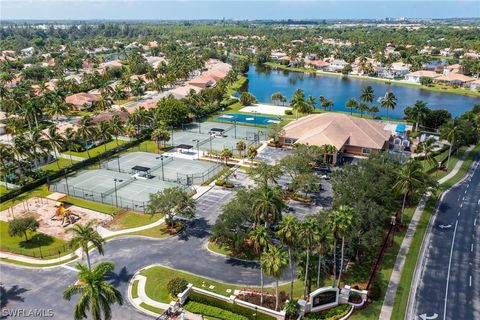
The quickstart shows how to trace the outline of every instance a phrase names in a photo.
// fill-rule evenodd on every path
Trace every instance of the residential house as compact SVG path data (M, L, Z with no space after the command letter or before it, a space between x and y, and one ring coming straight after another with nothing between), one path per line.
M331 64L327 62L322 60L308 60L310 61L306 61L306 65L311 68L318 70L326 70L330 65Z
M70 104L75 108L78 110L86 108L90 108L94 103L101 100L101 96L99 95L82 92L80 93L74 94L66 97L65 102Z
M442 82L446 82L452 85L462 86L468 83L475 81L475 78L456 73L448 73L450 74L440 76L440 77L434 79L437 81Z
M23 56L31 56L35 53L35 49L33 47L30 47L22 49L20 51Z
M431 78L432 80L437 78L441 76L441 75L433 71L424 70L421 70L410 73L408 73L405 77L405 79L409 82L413 83L420 84L420 79L423 78Z
M459 73L462 66L459 64L452 64L454 65L445 66L443 70L443 75L447 75L451 73Z
M341 59L334 59L330 61L330 65L326 68L327 71L334 72L338 72L342 70L348 64L345 60Z
M379 77L390 79L396 79L401 78L403 79L410 71L410 65L402 63L403 62L393 62L390 68L382 68L382 69L378 74Z

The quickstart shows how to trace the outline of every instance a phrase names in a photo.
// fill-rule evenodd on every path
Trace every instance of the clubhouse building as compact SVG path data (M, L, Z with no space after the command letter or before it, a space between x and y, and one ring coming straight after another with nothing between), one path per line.
M338 153L326 155L326 161L330 163L337 163L338 156L348 155L367 156L372 153L377 153L383 150L388 150L389 142L391 136L391 132L385 129L385 125L380 122L339 113L323 113L308 115L290 123L284 127L284 135L280 137L280 141L283 145L288 146L295 144L306 144L319 146L330 145L334 146Z

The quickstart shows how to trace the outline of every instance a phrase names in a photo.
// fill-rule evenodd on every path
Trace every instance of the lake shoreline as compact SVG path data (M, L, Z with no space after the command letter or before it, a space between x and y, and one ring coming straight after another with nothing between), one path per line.
M436 87L428 87L417 84L402 82L404 81L383 79L368 76L350 75L344 75L340 73L330 72L310 69L302 68L298 68L288 67L281 64L271 62L262 63L264 66L285 71L309 74L323 75L340 77L344 77L354 79L363 80L387 84L390 85L396 85L416 88L427 91L442 93L462 95L471 97L476 98L480 98L480 93L476 93L475 91L471 91L460 89L451 89L455 91L453 91L440 88Z

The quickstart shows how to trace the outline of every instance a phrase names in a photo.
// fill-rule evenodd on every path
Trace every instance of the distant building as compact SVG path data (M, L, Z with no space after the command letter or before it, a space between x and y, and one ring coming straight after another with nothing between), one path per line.
M65 102L74 106L74 108L79 109L89 108L96 102L101 100L101 96L99 95L82 92L80 93L74 94L66 97Z
M420 79L423 78L431 78L432 80L441 76L441 75L433 71L424 70L421 70L410 73L408 73L405 78L408 81L413 83L420 84Z

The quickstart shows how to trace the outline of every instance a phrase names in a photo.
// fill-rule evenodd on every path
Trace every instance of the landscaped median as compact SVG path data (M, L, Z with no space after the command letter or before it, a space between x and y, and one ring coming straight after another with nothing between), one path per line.
M440 186L441 187L431 195L426 204L424 210L418 223L417 228L408 251L398 287L397 290L391 319L403 320L405 318L405 314L409 297L410 289L415 269L418 257L430 219L435 209L437 202L440 198L442 193L454 185L462 179L468 171L474 159L476 154L480 152L480 145L477 145L469 154L464 161L459 170L456 174Z

